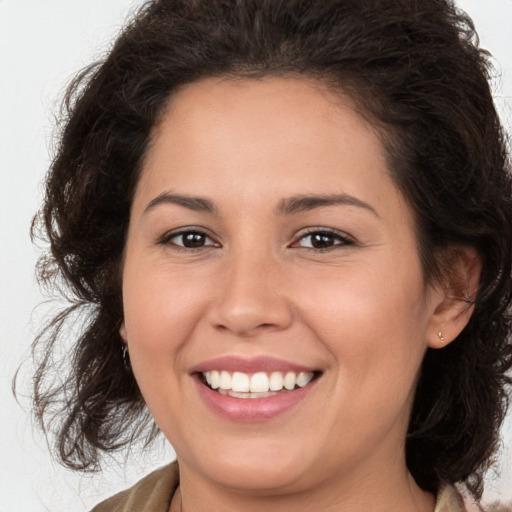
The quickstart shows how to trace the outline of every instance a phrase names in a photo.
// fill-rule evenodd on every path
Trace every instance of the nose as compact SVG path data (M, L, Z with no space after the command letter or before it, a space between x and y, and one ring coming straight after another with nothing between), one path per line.
M225 261L226 271L219 274L218 279L219 286L217 294L210 311L210 322L216 329L230 332L238 337L251 338L268 331L277 331L285 329L291 324L293 315L292 309L283 285L283 273L275 259L254 252L233 256L229 263Z

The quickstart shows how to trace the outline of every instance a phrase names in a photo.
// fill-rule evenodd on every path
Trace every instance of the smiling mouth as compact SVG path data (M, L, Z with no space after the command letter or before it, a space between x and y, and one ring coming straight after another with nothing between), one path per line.
M223 370L212 370L214 371L199 372L198 374L204 385L208 387L212 390L224 395L236 398L249 399L273 397L281 393L285 393L305 387L321 374L318 372L284 372L274 371L269 373L265 372L248 373L240 372L230 372Z

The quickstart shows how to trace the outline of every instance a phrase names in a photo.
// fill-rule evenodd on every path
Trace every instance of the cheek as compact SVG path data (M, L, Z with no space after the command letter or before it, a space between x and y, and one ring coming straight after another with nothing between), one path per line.
M297 285L294 295L301 306L301 313L317 324L329 337L338 337L342 332L346 341L359 339L359 335L366 334L370 340L379 334L388 333L389 337L398 339L402 335L410 335L422 333L429 314L425 298L424 287L421 271L409 263L410 269L402 268L399 274L386 266L367 266L362 268L348 267L335 272L327 273L323 276L317 272L313 271L310 279L303 276L304 285ZM383 337L380 342L384 344L389 341Z
M136 375L141 377L140 386L144 386L144 380L151 380L151 376L160 373L170 375L169 368L178 364L181 348L185 345L201 315L202 307L202 297L194 286L187 285L187 279L180 279L180 274L155 265L151 266L151 272L145 270L147 265L137 265L135 260L125 269L123 284L123 297L126 333L133 368Z
M189 280L184 279L180 280L179 273L155 271L159 266L154 265L151 272L125 272L123 292L126 331L132 369L140 390L152 415L165 434L177 439L187 438L181 431L180 418L186 416L184 412L188 406L187 400L179 390L183 389L187 375L183 370L186 352L202 311L202 294L194 293Z
M364 271L346 268L338 277L332 275L297 294L302 305L301 313L309 327L330 352L335 366L351 388L367 389L370 396L381 396L387 389L392 394L397 392L408 395L426 349L425 335L430 312L425 298L423 279L420 268L410 263L401 265L400 273L391 271L395 265L380 265L386 261L381 259L378 268L367 267Z

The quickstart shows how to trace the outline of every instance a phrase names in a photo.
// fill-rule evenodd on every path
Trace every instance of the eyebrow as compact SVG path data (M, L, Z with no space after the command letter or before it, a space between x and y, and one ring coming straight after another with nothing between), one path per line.
M301 195L288 198L281 201L277 208L277 213L283 215L292 215L298 213L312 210L318 208L336 205L354 206L368 210L379 218L377 211L369 204L353 196L346 194L327 194L325 195Z
M368 210L379 218L379 216L375 209L367 203L353 196L346 194L328 194L324 195L299 195L284 199L280 202L276 210L279 215L291 215L323 207L338 205L354 206ZM145 213L159 205L164 204L173 204L181 206L191 210L196 211L214 214L220 213L213 202L205 198L167 192L163 192L149 202L144 211Z
M218 214L218 210L214 204L209 200L204 198L180 194L176 194L168 192L163 192L149 202L144 211L145 213L159 205L164 204L173 204L181 206L194 211L216 214Z

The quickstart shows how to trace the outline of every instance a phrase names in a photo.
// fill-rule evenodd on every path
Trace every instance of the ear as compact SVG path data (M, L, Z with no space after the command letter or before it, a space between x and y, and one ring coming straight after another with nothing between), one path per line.
M442 348L453 341L462 331L469 321L474 309L474 302L478 289L481 270L481 260L475 249L466 247L458 247L447 251L446 256L447 265L443 277L443 282L433 288L431 297L433 301L433 313L430 319L427 335L427 345L431 348Z
M119 330L119 333L124 343L127 343L127 332L125 322L123 321Z

